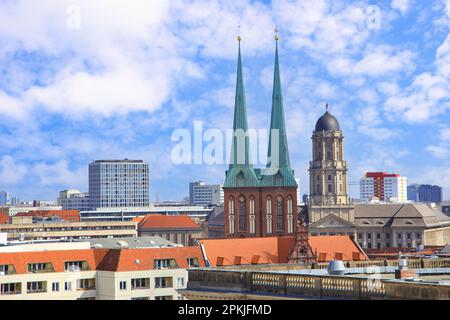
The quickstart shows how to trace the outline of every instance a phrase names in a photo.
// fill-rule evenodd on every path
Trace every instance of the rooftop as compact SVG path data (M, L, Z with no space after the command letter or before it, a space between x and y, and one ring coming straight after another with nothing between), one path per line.
M158 230L165 229L200 229L200 226L192 220L189 216L185 215L162 215L152 214L148 215L139 223L138 228L147 230L152 229Z

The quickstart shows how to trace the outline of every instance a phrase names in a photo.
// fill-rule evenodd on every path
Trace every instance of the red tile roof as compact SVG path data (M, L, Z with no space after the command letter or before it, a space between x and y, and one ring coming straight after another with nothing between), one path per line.
M214 266L221 265L234 265L237 260L242 264L249 264L253 263L262 264L287 263L290 250L294 243L294 237L288 236L284 237L243 238L229 239L204 239L199 241L204 246L206 255L210 263ZM326 262L337 258L341 258L345 261L354 260L354 252L357 253L359 260L366 260L368 259L364 252L357 246L349 236L320 236L315 237L309 237L309 242L313 252L322 257Z
M8 214L0 212L0 224L4 224L9 223L9 220L10 218Z
M201 267L205 266L204 261L200 247L174 247L172 248L155 248L133 249L111 249L106 255L99 266L99 269L109 271L129 271L150 270L154 269L154 259L175 259L179 268L187 268L187 258L197 258Z
M172 248L154 248L132 249L89 249L67 250L42 251L32 252L16 252L0 253L0 265L13 265L17 274L23 274L28 273L28 264L33 263L51 263L55 272L65 272L65 261L87 261L89 265L89 270L122 271L154 270L154 259L176 259L178 268L187 268L187 258L197 258L200 267L204 267L205 265L200 247L174 247Z
M79 222L80 220L79 210L37 210L35 211L30 211L16 214L16 216L24 216L45 217L57 216L59 217L63 220L70 222Z
M149 214L138 224L138 229L155 229L159 230L164 229L200 229L200 226L192 220L189 216L183 215L165 215Z

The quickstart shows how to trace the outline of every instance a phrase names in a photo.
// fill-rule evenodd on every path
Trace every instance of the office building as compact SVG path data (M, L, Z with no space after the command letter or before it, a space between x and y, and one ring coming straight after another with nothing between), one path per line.
M412 184L407 187L407 197L409 201L417 202L440 203L443 201L443 192L442 187L436 185L420 184Z
M60 191L57 203L61 206L63 210L73 210L86 211L90 210L89 193L80 191L75 189L70 189L68 190Z
M8 192L4 191L0 191L0 206L9 205L11 200L10 198L10 194Z
M149 205L149 165L141 160L126 160L96 160L89 164L89 200L91 208L130 207L144 207Z
M398 202L400 203L408 201L407 196L407 178L399 175L400 174L391 174L383 172L368 172L360 181L360 200L363 202L368 202L375 199L377 200L389 202Z
M224 195L222 185L216 184L218 185L210 185L206 184L202 181L197 181L189 183L189 199L190 205L207 206L215 205L216 206L222 205L224 200Z

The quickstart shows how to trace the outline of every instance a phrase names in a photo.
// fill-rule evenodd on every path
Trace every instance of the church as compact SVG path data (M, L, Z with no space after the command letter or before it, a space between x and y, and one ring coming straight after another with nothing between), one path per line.
M276 45L272 105L268 153L268 159L266 168L254 168L251 158L251 147L249 141L245 94L242 71L240 37L238 37L239 45L233 131L233 136L230 161L223 187L224 191L224 225L225 237L230 238L260 237L293 235L297 227L298 216L297 201L297 185L290 162L287 140L286 131L278 54L278 36L276 36Z

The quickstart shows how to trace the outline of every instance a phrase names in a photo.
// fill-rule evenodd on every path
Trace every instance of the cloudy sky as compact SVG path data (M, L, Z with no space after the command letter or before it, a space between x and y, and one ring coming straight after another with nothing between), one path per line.
M444 185L446 199L450 193L450 0L405 0L381 1L372 6L375 1L279 0L268 1L134 0L0 0L0 190L7 190L24 200L57 198L57 191L67 188L87 189L87 164L94 159L115 158L134 158L147 160L151 166L151 199L180 199L188 194L188 182L197 178L216 184L224 179L224 165L175 165L170 157L175 143L170 139L174 130L182 128L193 131L193 121L203 121L204 127L225 130L232 126L237 47L236 36L240 27L249 123L251 128L262 129L269 127L274 53L273 31L275 24L280 31L280 60L291 163L301 181L301 193L308 191L308 163L311 156L311 135L315 122L328 102L343 127L352 196L359 197L359 188L355 184L366 170L397 172L408 177L409 182Z

